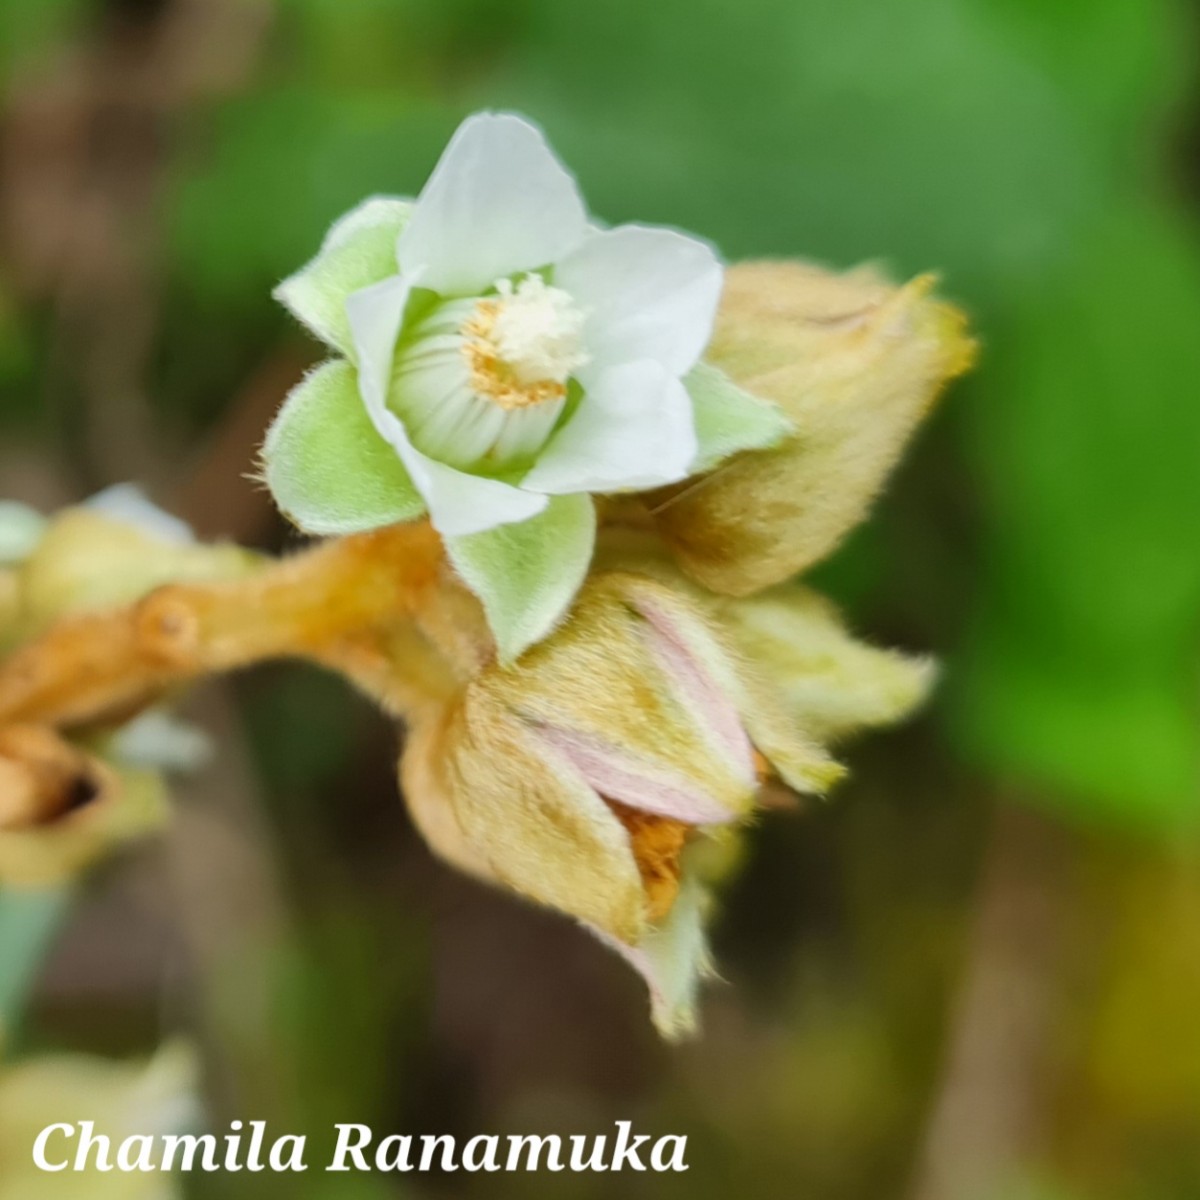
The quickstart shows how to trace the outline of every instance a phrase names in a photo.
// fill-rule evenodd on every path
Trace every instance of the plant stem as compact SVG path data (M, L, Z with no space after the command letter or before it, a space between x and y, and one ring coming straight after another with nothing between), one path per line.
M342 672L396 715L407 715L446 694L463 671L472 669L490 649L477 603L450 577L437 536L427 524L401 525L328 542L292 557L272 562L249 576L215 583L166 585L124 608L65 618L0 664L0 726L20 722L65 727L89 726L124 719L179 684L277 657L305 657Z

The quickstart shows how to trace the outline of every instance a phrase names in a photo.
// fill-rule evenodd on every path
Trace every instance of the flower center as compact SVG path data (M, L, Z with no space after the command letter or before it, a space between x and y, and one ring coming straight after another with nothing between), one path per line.
M585 315L566 291L546 284L540 276L528 275L515 286L507 279L497 283L497 294L479 300L460 329L464 340L462 349L470 375L470 385L476 394L509 411L565 398L569 376L589 361L582 338Z

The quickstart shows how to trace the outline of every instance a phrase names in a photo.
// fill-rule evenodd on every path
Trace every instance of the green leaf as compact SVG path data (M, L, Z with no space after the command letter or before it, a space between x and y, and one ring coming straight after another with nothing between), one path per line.
M779 444L795 430L784 413L773 403L754 396L740 388L722 370L702 361L689 373L684 382L693 403L699 449L691 473L707 472L723 460L740 451L769 448Z
M587 495L553 496L544 512L522 523L504 525L473 535L445 538L447 553L462 579L482 601L503 662L511 662L530 646L547 635L562 618L586 574L594 546L596 521L593 503Z
M343 360L330 360L313 371L289 395L269 430L263 448L264 478L281 512L302 529L312 534L345 534L418 518L426 507L399 458L373 427L359 394L354 368Z
M375 197L364 202L332 225L317 256L303 268L280 284L273 295L315 334L333 348L353 358L352 340L345 312L345 300L352 293L397 273L396 241L411 212L412 202L390 197Z

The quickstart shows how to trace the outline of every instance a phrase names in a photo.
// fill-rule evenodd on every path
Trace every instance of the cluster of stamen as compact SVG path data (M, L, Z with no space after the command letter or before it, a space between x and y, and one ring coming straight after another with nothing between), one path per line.
M584 314L565 291L547 285L539 276L529 275L514 287L510 280L499 281L496 294L479 300L462 326L463 352L468 367L470 387L476 394L510 411L565 398L570 375L590 360L582 348Z

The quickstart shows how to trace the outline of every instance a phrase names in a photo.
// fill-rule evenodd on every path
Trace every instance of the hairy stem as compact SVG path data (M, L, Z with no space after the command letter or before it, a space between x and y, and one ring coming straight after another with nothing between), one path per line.
M179 684L273 658L301 656L338 670L398 715L443 696L463 668L469 669L487 649L481 620L470 597L450 578L438 539L427 523L397 526L331 541L295 556L269 563L249 576L215 583L164 585L127 607L65 618L0 663L0 727L17 722L74 728L124 719Z

